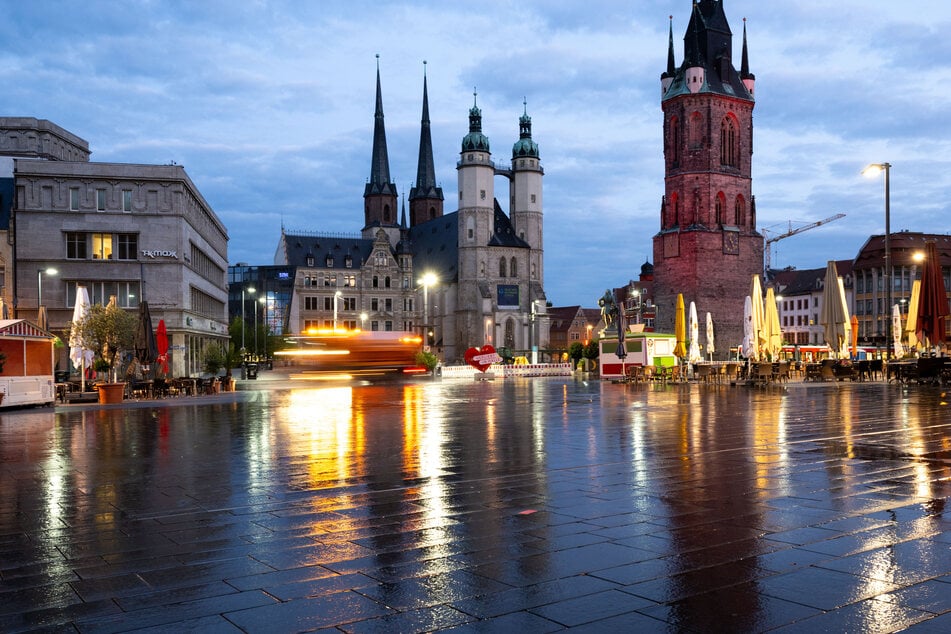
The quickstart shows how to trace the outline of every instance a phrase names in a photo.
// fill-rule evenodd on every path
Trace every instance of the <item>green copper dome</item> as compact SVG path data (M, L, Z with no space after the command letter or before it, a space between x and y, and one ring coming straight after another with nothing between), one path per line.
M532 140L531 131L531 118L527 113L527 104L525 104L526 110L519 119L520 129L520 138L513 146L513 158L527 157L538 158L538 145Z
M489 139L482 133L481 116L481 111L478 107L475 101L475 97L477 93L474 92L474 105L469 112L469 133L462 139L462 151L483 151L490 152Z

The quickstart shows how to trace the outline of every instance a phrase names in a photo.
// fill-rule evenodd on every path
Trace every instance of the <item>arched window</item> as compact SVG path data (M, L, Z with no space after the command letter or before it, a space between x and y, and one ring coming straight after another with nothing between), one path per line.
M723 212L725 204L725 198L722 192L719 192L716 197L715 202L715 224L720 227L723 223Z
M669 140L669 157L674 167L679 166L680 154L680 139L679 118L675 116L670 119L669 126L669 132L668 136Z
M504 339L504 345L511 349L515 349L515 323L514 319L508 319L505 324Z
M506 278L506 261L505 257L501 257L499 261L499 277Z
M517 277L518 274L517 271L518 270L516 258L513 256L510 261L510 265L509 272L511 277Z
M390 222L390 209L389 205L384 205L383 212L383 220L386 224Z
M744 201L742 196L737 196L735 203L734 216L734 224L741 227L744 223L745 209Z
M665 210L664 228L669 228L675 226L677 222L678 193L672 193Z
M374 288L378 288L379 286L379 279L377 276L373 276L372 279L372 287Z
M727 166L734 167L738 167L738 138L736 121L731 117L727 117L721 122L720 141L720 146L721 164Z
M429 212L429 218L432 219L436 218L436 211L434 207L430 207Z
M391 279L388 275L384 279L384 288L390 288L391 286Z

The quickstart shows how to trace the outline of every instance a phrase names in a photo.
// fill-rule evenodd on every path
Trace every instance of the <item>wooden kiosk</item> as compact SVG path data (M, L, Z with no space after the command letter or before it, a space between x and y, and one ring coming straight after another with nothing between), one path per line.
M602 338L599 342L600 375L602 379L615 379L624 377L627 369L632 366L671 366L676 365L677 359L673 354L676 343L675 335L650 332L640 332L638 333L625 333L625 347L628 355L623 359L617 357L618 340L616 335L612 338Z
M17 406L35 404L53 404L55 400L54 361L54 344L56 337L48 332L23 319L0 320L0 350L5 357L0 375L0 407Z

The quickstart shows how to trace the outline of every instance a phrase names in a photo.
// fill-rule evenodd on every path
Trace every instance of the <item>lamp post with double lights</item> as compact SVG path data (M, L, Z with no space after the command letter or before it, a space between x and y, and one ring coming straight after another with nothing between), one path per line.
M892 344L891 321L889 317L892 301L892 280L890 243L890 162L869 164L862 172L867 176L874 176L880 172L884 173L885 223L884 246L884 265L885 269L884 278L886 286L885 336L886 340L886 351L885 358L889 359L891 355Z
M245 333L247 324L245 311L246 307L246 294L253 295L257 290L253 287L243 287L241 294L241 315L242 319L241 330L242 335L241 342L241 347L242 355L246 354Z
M429 286L434 285L437 281L437 277L430 272L423 275L419 282L423 289L423 309L423 325L424 345L427 349L431 346L430 339L432 333L429 329L429 319L428 290Z

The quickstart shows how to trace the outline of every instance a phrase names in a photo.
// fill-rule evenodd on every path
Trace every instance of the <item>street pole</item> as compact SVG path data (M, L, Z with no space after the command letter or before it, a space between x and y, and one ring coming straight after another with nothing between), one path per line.
M890 241L890 162L869 164L862 172L867 176L875 175L880 172L884 172L885 222L884 247L884 273L883 277L886 287L886 303L885 310L877 316L885 320L885 359L890 359L892 348L892 325L891 321L892 287L892 281Z

